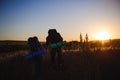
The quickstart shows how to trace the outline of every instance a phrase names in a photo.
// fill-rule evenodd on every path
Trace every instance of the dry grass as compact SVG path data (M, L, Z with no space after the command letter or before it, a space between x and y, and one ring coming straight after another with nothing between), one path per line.
M42 70L42 74L43 80L118 80L119 76L118 72L120 72L120 59L119 61L120 53L119 55L120 51L118 50L107 50L109 51L104 51L88 52L70 51L65 52L65 50L63 54L64 62L64 70L62 71L57 71L50 69L50 55L48 54L44 54L43 57ZM0 74L1 78L0 80L10 80L8 79L15 80L34 80L34 62L31 60L25 60L25 55L29 52L27 51L17 51L19 52L12 53L6 56L1 56L0 59Z

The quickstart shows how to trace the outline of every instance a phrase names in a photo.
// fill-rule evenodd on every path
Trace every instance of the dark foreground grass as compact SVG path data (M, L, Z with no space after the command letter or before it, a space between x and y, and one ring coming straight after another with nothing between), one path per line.
M50 65L50 58L49 54L45 54L43 58L42 69L42 80L120 80L120 51L118 50L108 50L110 51L105 51L87 52L70 52L70 51L63 53L64 63L64 67L62 71L52 69ZM16 56L9 58L11 59L2 59L0 62L0 80L34 80L34 62L31 60L25 60L24 55L18 55L20 56Z

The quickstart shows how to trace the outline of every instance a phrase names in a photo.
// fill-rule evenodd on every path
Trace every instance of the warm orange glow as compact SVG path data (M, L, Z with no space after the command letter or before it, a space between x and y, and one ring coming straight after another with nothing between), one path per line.
M105 40L110 39L110 37L109 33L108 33L104 31L101 31L103 32L99 32L96 36L96 39L99 40Z

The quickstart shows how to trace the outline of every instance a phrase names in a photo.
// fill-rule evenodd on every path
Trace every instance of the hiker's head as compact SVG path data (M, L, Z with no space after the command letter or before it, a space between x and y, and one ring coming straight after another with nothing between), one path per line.
M31 38L30 36L28 39L28 44L31 44L33 40L32 36Z
M38 37L34 36L33 38L37 40L38 40Z
M57 33L57 30L55 29L49 29L48 34L53 34Z
M38 41L38 37L35 36L33 37L34 41Z

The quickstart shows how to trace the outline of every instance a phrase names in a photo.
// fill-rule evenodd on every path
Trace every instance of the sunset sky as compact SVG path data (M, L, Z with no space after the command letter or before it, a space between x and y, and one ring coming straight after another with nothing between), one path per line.
M95 38L99 32L103 31L107 32L110 36L111 39L116 39L120 38L120 0L1 0L0 3L0 40L26 40L29 38L27 37L36 36L38 37L40 41L45 41L48 34L47 33L49 29L54 28L61 34L64 39L65 40L69 41L74 40L79 40L79 38L80 32L84 37L86 33L87 33L89 37L89 40L95 40Z

